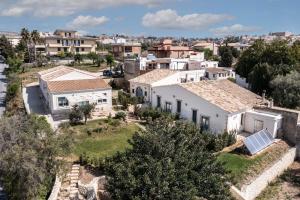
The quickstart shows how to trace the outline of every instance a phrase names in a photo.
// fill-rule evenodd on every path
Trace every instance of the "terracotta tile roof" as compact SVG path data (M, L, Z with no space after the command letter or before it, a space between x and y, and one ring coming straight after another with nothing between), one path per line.
M51 80L59 77L64 75L75 71L85 74L87 74L96 78L97 76L89 72L65 66L57 66L59 67L50 68L50 69L38 72L38 73L43 80L47 81L51 81Z
M202 81L195 83L189 83L179 84L180 87L184 88L189 91L211 103L221 108L222 109L231 113L239 111L244 109L251 108L256 105L260 105L263 103L261 97L244 88L241 87L234 83L230 81L225 79L226 80L208 80Z
M60 93L67 92L83 91L88 90L95 90L102 89L111 88L103 79L97 78L96 79L92 79L74 80L54 81L48 81L47 83L49 92L56 93L62 92Z
M154 70L153 70L137 77L130 80L128 81L133 82L134 82L146 84L151 84L156 82L176 73L178 72L166 69L156 69Z

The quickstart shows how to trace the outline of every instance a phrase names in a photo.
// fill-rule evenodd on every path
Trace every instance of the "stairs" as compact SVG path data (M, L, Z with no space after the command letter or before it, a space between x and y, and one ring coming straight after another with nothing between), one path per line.
M63 179L62 184L60 191L58 195L58 200L73 200L78 199L78 183L79 179L80 165L78 164L73 164L71 169L70 173L67 174L66 178Z

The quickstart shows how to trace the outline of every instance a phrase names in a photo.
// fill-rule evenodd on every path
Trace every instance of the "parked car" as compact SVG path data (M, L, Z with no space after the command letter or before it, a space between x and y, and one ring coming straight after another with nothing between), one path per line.
M106 76L111 77L113 74L111 70L104 70L103 72L103 76Z

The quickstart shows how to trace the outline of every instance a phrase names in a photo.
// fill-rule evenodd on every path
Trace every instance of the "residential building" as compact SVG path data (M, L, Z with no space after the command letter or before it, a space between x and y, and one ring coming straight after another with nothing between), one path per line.
M152 46L153 47L148 48L148 53L155 55L158 58L187 58L193 51L190 47L186 46L177 46L173 45L172 40L168 39L164 39L160 44Z
M248 44L245 44L237 42L238 43L227 43L227 45L236 49L239 51L243 51L250 47L252 45Z
M3 36L5 36L14 48L15 47L19 44L19 43L21 39L21 37L19 33L13 32L4 31L0 31L0 37Z
M235 72L230 68L215 67L213 68L206 68L206 70L205 77L209 79L210 80L216 80L232 78L235 79Z
M141 56L141 44L139 43L131 42L128 42L124 43L118 43L112 44L112 53L114 56L115 57L119 59L123 59L129 57L137 57Z
M53 116L60 117L65 117L74 105L95 104L95 110L93 114L98 116L107 115L111 112L112 106L112 89L104 80L93 74L88 72L64 66L58 66L38 73L39 82L39 86L43 95L43 98L48 109Z
M213 55L218 55L218 53L219 45L213 42L211 42L201 41L193 45L193 48L196 48L200 50L203 49L201 50L207 49L211 50L213 53Z
M167 85L175 84L178 83L193 82L197 82L201 80L204 76L205 70L200 70L182 71L178 71L166 69L156 69L151 71L134 78L129 80L130 86L130 90L131 96L141 97L145 100L144 101L148 103L151 102L152 94L152 88L156 86Z
M62 52L66 53L83 54L87 54L91 52L96 52L96 38L88 37L83 37L78 34L77 31L69 30L56 30L53 35L49 36L45 36L45 54L50 55L50 56L59 54ZM37 49L38 47L41 52L42 50L42 46L38 44Z
M185 83L179 83L171 85L162 85L153 87L151 92L151 103L152 107L161 109L167 112L176 113L182 118L195 123L204 130L210 130L215 133L234 132L246 132L253 133L263 129L268 129L274 138L281 129L282 118L281 114L263 111L254 109L254 107L263 105L269 103L261 97L247 90L228 80L202 80L204 81Z

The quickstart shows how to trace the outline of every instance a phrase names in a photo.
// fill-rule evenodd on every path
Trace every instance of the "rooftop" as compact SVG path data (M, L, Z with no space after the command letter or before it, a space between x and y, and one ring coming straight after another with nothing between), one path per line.
M51 81L51 80L67 74L73 72L78 72L82 74L88 75L96 78L97 76L89 72L65 66L57 66L59 67L54 67L47 70L42 71L38 72L38 73L43 80L47 81Z
M206 68L206 71L213 74L224 73L225 73L229 72L230 68L226 69L221 67L215 67L211 68Z
M166 69L156 69L149 72L139 76L130 80L130 82L136 82L146 84L151 84L156 82L176 73L178 72Z
M233 113L244 109L251 108L255 105L259 105L263 103L262 98L248 90L243 88L232 82L228 80L203 80L205 81L195 82L189 83L179 84L180 87L184 88L189 91L211 103L230 113Z
M94 90L111 88L103 79L97 78L96 79L92 79L74 80L54 81L50 81L46 83L48 83L48 89L49 91L54 93L65 92L73 92L77 91Z

